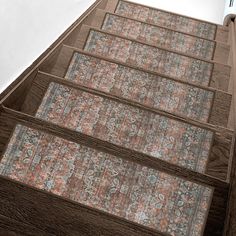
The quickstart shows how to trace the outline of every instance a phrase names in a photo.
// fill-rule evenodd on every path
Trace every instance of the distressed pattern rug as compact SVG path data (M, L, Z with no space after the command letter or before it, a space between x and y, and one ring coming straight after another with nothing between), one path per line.
M120 103L110 99L85 92L54 83L50 83L50 85L36 115L37 117L89 135L122 146L141 152L148 154L174 164L178 165L203 173L206 168L208 157L214 133L209 130L198 127L172 119L131 106Z
M24 183L53 193L81 203L127 219L174 236L200 236L202 233L210 204L213 191L211 188L187 181L147 167L74 143L36 130L19 125L17 125L4 156L0 164L0 174Z
M193 19L186 17L163 11L156 9L151 8L123 1L119 1L116 11L117 14L150 23L155 24L169 28L179 31L192 34L193 35L208 39L213 40L215 39L216 29L216 25L198 20L197 19Z
M102 28L103 29L112 33L119 35L148 43L153 45L167 48L171 50L175 50L184 53L186 53L206 59L210 60L212 59L215 47L215 42L200 38L188 35L163 28L152 25L146 24L138 21L132 20L118 16L107 14Z
M119 37L93 30L91 30L87 41L84 50L95 54L117 60L121 62L126 63L137 66L142 69L146 69L151 71L156 72L182 80L186 80L186 81L201 85L208 86L209 82L212 72L213 68L213 64L205 61L199 60L189 57L174 53L151 46L125 39Z
M163 110L172 113L205 122L209 121L208 120L214 95L212 91L201 89L197 87L178 82L165 78L130 68L93 57L78 53L75 53L70 64L69 69L65 77L67 79L79 84L115 95L121 97L135 101L151 107Z

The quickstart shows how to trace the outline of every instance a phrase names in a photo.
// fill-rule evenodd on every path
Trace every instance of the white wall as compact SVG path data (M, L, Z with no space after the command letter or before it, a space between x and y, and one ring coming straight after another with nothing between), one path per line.
M1 72L0 81L0 94L15 79L40 55L88 8L96 0L0 0L0 74Z
M59 37L59 35L75 21L95 0L0 0L0 71L1 75L0 80L0 93L15 79L44 51ZM199 18L222 24L222 20L224 8L224 0L135 0L135 1L171 11Z

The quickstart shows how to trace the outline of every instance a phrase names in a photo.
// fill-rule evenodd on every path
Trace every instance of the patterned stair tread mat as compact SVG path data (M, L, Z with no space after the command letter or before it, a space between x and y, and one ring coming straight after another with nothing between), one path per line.
M214 40L217 28L218 27L214 24L209 23L183 16L178 15L160 10L138 5L136 4L130 3L123 1L119 1L118 5L115 12L120 15L146 22L159 25L165 27L186 33L188 33L193 35L211 40Z
M17 125L2 159L0 163L0 174L34 187L45 190L63 197L126 219L175 236L197 236L202 234L210 205L213 192L212 188L188 181L138 164L94 149L86 147L52 135L20 125Z
M122 62L137 66L141 69L145 69L154 72L161 73L161 74L200 85L208 86L209 84L213 69L213 63L208 62L185 56L151 46L140 43L127 39L105 33L99 31L91 30L85 46L84 50L95 54Z
M111 143L141 152L174 164L202 173L204 173L207 165L214 132L189 124L128 105L100 96L55 83L50 83L49 87L37 112L36 116L41 119L45 120L73 130L78 131Z
M189 118L199 120L203 122L207 122L209 117L214 96L214 92L186 84L177 82L173 80L141 71L86 55L79 53L74 53L72 60L65 78L78 84L109 93L127 99L138 102L144 105L162 110Z
M107 14L103 24L102 29L110 32L115 34L141 41L151 44L155 46L163 47L183 53L187 53L191 55L200 57L206 59L211 60L213 56L215 48L215 42L177 32L167 29L152 25L147 24L134 20L129 19L115 15Z

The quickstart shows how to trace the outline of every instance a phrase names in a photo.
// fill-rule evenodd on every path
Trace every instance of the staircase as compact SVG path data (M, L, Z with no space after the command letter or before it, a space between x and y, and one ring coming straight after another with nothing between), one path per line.
M234 142L233 130L230 124L232 95L228 89L231 79L230 74L231 68L227 63L230 50L228 43L228 28L122 0L99 0L69 30L63 34L60 42L54 45L43 59L11 89L1 101L0 120L0 153L2 157L0 164L0 223L0 228L6 229L6 219L26 224L25 228L9 229L22 235L143 235L178 236L223 235L225 219L227 215L228 193L231 177Z

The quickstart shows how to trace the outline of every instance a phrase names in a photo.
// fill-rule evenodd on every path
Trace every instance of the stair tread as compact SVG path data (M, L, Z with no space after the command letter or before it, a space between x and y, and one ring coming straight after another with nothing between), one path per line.
M164 75L173 77L182 80L188 80L189 82L205 86L208 86L209 84L213 69L213 63L196 59L191 57L185 56L144 44L117 36L104 32L99 31L94 29L91 29L87 40L84 49L85 51L109 58L117 60L121 62L126 63L140 67L142 69L146 69L155 72L164 74Z
M146 106L159 109L182 116L202 121L207 122L209 117L214 95L214 91L199 88L193 85L189 85L166 78L147 73L114 63L76 52L71 61L65 78L77 84L79 84L111 94L120 97L144 104Z
M82 145L77 144L55 136L30 128L21 125L17 125L1 162L0 167L0 173L3 175L37 188L45 190L83 204L121 217L171 235L183 235L190 236L192 232L200 234L203 229L210 205L213 192L212 188L191 182L123 159ZM174 223L170 225L166 222L173 220Z
M215 38L217 27L215 24L206 22L188 17L165 11L138 4L133 3L125 1L119 1L118 5L115 11L117 14L144 21L155 24L164 26L166 27L175 29L179 31L189 33L201 37L212 40L216 39Z
M117 15L107 14L103 24L102 29L115 34L131 38L136 40L145 42L152 45L166 48L188 54L193 56L198 57L209 60L213 59L216 42L201 38L196 37L182 33L163 28L153 25L148 24L138 21L131 19L126 18Z

